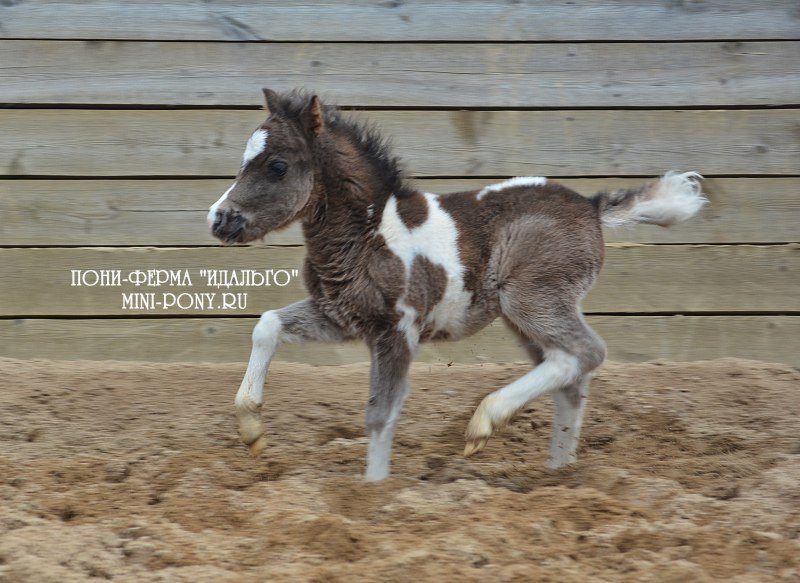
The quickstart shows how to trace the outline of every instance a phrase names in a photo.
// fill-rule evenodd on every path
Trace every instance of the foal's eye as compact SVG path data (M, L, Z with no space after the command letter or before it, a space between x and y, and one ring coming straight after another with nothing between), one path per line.
M269 164L269 168L271 172L280 177L284 176L288 169L288 164L282 161L275 161Z

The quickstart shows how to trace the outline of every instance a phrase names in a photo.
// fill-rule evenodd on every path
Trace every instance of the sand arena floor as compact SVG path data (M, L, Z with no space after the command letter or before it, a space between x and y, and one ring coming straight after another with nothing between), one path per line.
M545 470L550 424L551 401L542 398L491 441L485 451L468 461L461 456L464 427L482 395L522 374L526 365L414 365L412 394L396 436L392 479L375 485L361 481L366 447L362 424L368 366L320 367L275 363L268 384L265 412L269 441L264 457L254 461L237 441L231 403L245 365L19 361L0 358L0 581L37 583L106 580L134 582L365 581L575 581L800 581L800 373L786 365L730 360L696 363L606 364L593 383L578 465L557 471Z

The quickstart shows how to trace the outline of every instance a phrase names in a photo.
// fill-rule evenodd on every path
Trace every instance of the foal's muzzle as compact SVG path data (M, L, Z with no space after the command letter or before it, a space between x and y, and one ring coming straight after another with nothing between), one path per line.
M229 243L235 243L240 241L247 225L247 221L241 213L235 210L217 210L211 226L211 230L213 235L224 242Z

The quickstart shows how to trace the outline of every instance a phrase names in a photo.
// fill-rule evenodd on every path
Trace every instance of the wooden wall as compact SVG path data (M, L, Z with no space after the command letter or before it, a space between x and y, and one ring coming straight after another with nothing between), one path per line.
M198 269L299 269L303 243L296 228L268 238L264 245L221 249L206 231L206 210L230 184L249 134L262 121L261 88L305 87L371 121L391 136L420 188L436 192L475 187L517 175L547 175L583 192L636 183L670 169L701 171L712 202L698 219L670 230L648 227L607 233L608 259L599 283L585 303L588 319L608 341L611 359L635 361L661 358L687 360L733 356L800 363L800 6L796 0L753 1L579 0L574 2L425 0L310 2L154 0L0 2L0 312L0 355L27 358L245 361L256 315L304 295L299 277L285 287L213 289L199 285ZM121 293L132 292L248 292L246 310L122 309ZM522 354L500 324L462 343L425 347L423 359L471 362L522 359ZM71 270L119 270L123 277L139 269L191 270L193 288L71 286ZM361 346L284 348L279 357L320 364L367 359Z

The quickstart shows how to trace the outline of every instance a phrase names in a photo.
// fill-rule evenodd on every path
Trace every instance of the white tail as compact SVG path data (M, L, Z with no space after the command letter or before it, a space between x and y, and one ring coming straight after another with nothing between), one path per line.
M685 221L697 213L708 201L702 192L700 181L703 177L697 172L681 172L670 171L657 180L637 189L623 190L610 193L601 193L597 197L602 223L608 226L615 227L644 223L668 226Z

